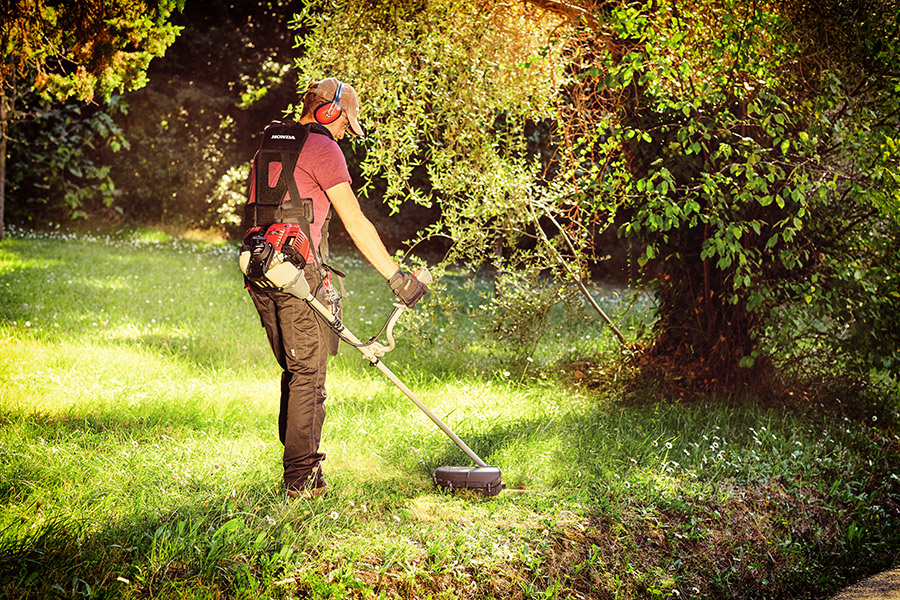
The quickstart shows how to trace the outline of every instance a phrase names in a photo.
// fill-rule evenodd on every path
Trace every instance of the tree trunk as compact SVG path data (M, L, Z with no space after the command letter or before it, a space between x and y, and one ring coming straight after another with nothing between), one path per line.
M5 189L6 167L7 145L8 123L7 96L0 91L0 241L5 237Z
M709 263L700 258L704 229L698 227L673 240L673 244L681 250L681 261L667 261L657 279L657 300L659 304L659 321L656 326L657 336L649 350L649 355L662 358L701 387L734 390L748 385L765 384L768 364L760 359L751 367L740 366L743 358L751 356L757 345L753 332L759 324L759 316L750 311L745 300L730 301L733 290L727 274L710 267Z

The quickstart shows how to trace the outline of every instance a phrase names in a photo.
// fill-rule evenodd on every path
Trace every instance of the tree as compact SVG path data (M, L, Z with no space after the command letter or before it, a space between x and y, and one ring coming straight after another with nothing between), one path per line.
M584 214L614 215L622 235L637 242L642 250L641 264L651 275L660 315L650 356L663 357L707 383L731 386L770 379L772 359L783 371L790 365L805 365L819 351L843 354L846 366L883 368L899 373L896 323L900 286L889 276L897 267L900 197L896 135L900 105L900 52L897 2L750 3L693 1L640 5L608 3L594 13L602 27L583 30L580 42L581 74L572 90L573 102L584 110L574 111L565 135L581 156L575 166L595 175L579 181Z
M768 2L688 0L665 3L534 1L483 6L450 0L400 3L347 0L333 19L325 2L306 15L305 56L297 64L308 79L331 72L362 84L365 123L371 130L364 167L367 176L386 178L388 201L439 202L443 220L424 235L446 235L455 242L449 260L492 261L501 269L544 271L563 279L581 275L592 250L591 228L613 227L641 252L639 263L658 300L658 321L646 355L696 376L702 385L731 387L764 380L815 355L841 356L846 366L900 371L896 326L900 313L900 284L897 280L900 194L897 141L900 66L896 1ZM410 187L411 175L425 172L426 185Z
M97 93L106 98L116 91L137 89L146 83L146 71L151 58L163 55L180 30L167 22L173 11L181 9L184 0L103 0L47 1L3 0L0 22L0 47L2 54L0 65L0 240L3 236L7 146L10 121L28 116L22 104L26 94L33 92L45 99L74 99L91 102Z
M544 174L552 159L551 131L555 114L555 98L567 75L560 54L564 42L554 34L564 21L555 15L525 3L481 4L457 0L391 3L354 0L341 5L337 19L328 3L313 3L294 24L308 32L297 39L306 52L297 62L301 87L316 78L334 74L353 82L363 97L363 114L368 132L361 169L369 185L362 193L383 189L384 200L396 210L402 202L439 205L440 222L422 231L410 244L444 237L452 242L444 263L463 263L474 268L487 263L494 268L502 302L489 302L499 318L512 314L516 323L496 323L499 332L522 344L526 354L536 341L547 308L565 296L559 285L534 286L535 276L547 267L566 274L555 247L565 245L556 234L546 238L535 230L534 218L563 217L567 207L541 202L547 192ZM572 262L572 272L581 271L580 266Z

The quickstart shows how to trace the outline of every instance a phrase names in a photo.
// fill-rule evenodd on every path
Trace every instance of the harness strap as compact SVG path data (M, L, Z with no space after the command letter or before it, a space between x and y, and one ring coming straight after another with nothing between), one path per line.
M334 139L327 128L317 123L301 126L305 130L296 135L267 137L264 132L256 158L256 181L247 182L256 187L256 202L245 204L242 226L245 232L252 227L267 226L276 223L298 224L309 242L316 261L322 266L326 266L329 254L328 239L328 229L332 214L330 205L322 226L320 243L317 248L312 243L310 224L316 222L312 198L302 198L294 178L294 173L300 153L309 133L313 132ZM270 166L276 162L281 164L281 171L274 187L268 185L268 174ZM283 142L277 138L288 138L292 142ZM279 122L272 122L280 127L287 124ZM271 146L264 150L263 146L271 142Z
M244 212L244 216L248 225L245 229L255 226L277 223L288 223L301 225L301 221L309 222L310 213L313 211L310 203L306 202L300 206L290 207L282 207L262 206L255 203L245 205Z
M329 232L329 226L332 216L332 209L330 204L321 230L321 238L319 251L323 260L322 261L323 265L329 260L329 244L328 240Z

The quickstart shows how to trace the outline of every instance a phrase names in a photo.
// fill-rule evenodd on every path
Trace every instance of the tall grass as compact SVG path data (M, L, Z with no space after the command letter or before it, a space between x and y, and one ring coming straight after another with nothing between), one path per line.
M554 310L551 327L531 361L515 360L473 326L485 281L463 286L465 274L446 278L461 308L452 320L436 316L413 345L410 332L384 361L488 463L499 465L509 490L489 502L467 494L448 495L431 486L430 471L440 464L466 464L469 460L383 377L347 346L329 363L328 410L323 442L331 494L319 501L289 501L283 493L277 428L278 370L240 279L233 245L188 242L148 230L110 236L39 236L19 231L0 243L0 592L6 597L303 598L385 597L414 598L640 598L663 597L752 598L820 598L845 584L896 562L900 545L900 449L896 398L843 398L853 411L765 410L756 402L699 397L681 402L652 394L620 391L628 371L604 379L608 387L590 387L574 375L576 366L616 372L615 340L577 311ZM376 331L389 311L391 296L382 279L349 252L336 260L349 273L345 321L362 338ZM612 291L597 290L611 312L618 309Z

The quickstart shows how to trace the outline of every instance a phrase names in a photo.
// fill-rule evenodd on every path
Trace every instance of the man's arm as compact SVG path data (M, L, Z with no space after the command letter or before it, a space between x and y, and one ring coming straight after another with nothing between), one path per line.
M327 189L326 193L349 234L357 247L364 256L376 269L383 276L388 280L400 269L388 253L377 231L367 217L362 212L357 199L348 182L344 182Z

